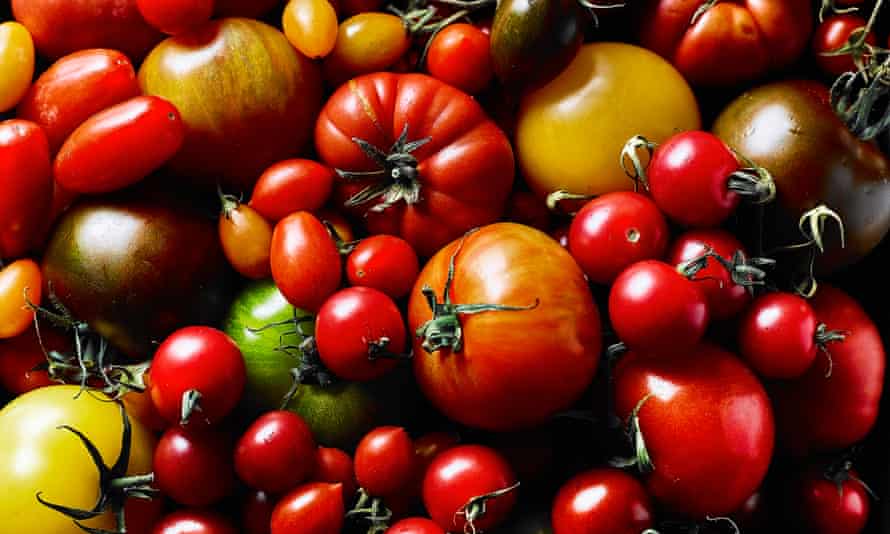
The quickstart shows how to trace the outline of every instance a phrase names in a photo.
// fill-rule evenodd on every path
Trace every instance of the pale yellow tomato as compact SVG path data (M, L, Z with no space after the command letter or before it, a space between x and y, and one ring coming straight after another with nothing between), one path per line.
M282 16L282 24L284 32L289 41L298 51L311 58L322 58L328 55L333 49L337 40L338 26L337 14L334 8L328 0L291 0L286 6Z
M35 54L32 38L29 32L23 25L16 22L5 22L0 25L0 112L8 111L17 105L30 86L34 72Z

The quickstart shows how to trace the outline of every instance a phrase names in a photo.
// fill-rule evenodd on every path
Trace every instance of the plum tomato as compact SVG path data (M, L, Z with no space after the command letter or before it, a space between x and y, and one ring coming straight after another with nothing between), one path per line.
M654 508L643 485L634 477L620 470L612 468L600 468L580 473L571 479L562 486L554 500L551 515L554 534L639 534L653 526L654 518Z
M367 287L378 290L394 299L406 296L412 288L419 274L419 261L416 253L408 242L396 236L382 235L375 235L361 240L347 257L346 264L347 277L351 285Z
M426 59L427 69L432 76L459 89L470 94L478 94L489 85L494 76L490 49L490 36L477 27L466 23L455 23L447 26L436 34L430 43Z
M183 428L179 426L172 426L162 435L154 452L153 463L156 487L165 495L182 505L198 507L208 506L226 497L234 489L235 477L232 456L233 446L229 437L220 431L209 428Z
M207 22L213 14L215 0L136 0L137 7L144 20L162 32L171 35L181 34L198 27Z
M372 496L384 498L397 495L408 489L413 482L418 464L414 444L403 427L386 426L376 428L367 434L358 444L355 455L355 473L359 486Z
M224 253L229 262L238 273L248 278L255 279L268 278L271 274L270 252L273 228L265 218L248 205L239 203L235 198L223 194L223 207L219 218L218 229L221 245Z
M0 339L16 337L22 334L33 324L34 316L34 311L31 305L39 306L41 302L42 290L42 277L39 265L31 259L20 259L0 269Z
M323 58L332 52L338 39L338 26L337 13L329 0L290 0L285 7L282 17L282 25L284 33L289 41L299 52L312 59Z
M291 159L279 162L266 169L254 186L249 205L269 221L277 222L291 214L300 211L315 212L324 206L331 193L335 174L333 170L319 163L304 159Z
M271 522L271 534L290 534L297 532L304 534L340 534L342 528L344 515L344 499L342 485L318 482L314 482L303 485L282 497L273 511Z
M275 494L285 492L294 488L308 479L316 467L316 445L310 428L299 415L288 411L272 411L263 415L252 423L242 435L235 448L235 469L240 479L252 488Z

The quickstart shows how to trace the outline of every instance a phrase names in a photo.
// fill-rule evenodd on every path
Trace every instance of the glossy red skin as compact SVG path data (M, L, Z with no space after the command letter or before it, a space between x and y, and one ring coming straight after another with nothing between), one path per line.
M833 363L831 376L826 378L826 369L819 358L801 378L774 384L770 391L776 412L779 441L785 451L795 456L804 456L816 452L841 450L863 439L873 427L877 417L883 385L886 360L885 353L878 329L858 303L848 295L831 286L820 284L818 293L810 302L818 322L823 322L832 330L838 330L847 333L845 341L828 344Z
M541 198L528 191L514 191L509 197L504 218L505 220L527 225L546 232L550 226L550 212L545 203Z
M342 450L334 448L319 447L317 451L316 464L316 468L312 476L312 480L317 482L340 483L343 489L343 493L346 499L351 498L357 492L357 486L352 458Z
M369 287L380 291L394 299L401 298L410 292L419 273L419 261L416 253L408 242L398 237L385 235L375 235L362 240L347 258L346 265L347 277L351 285Z
M551 520L554 534L639 534L653 525L654 511L650 499L641 483L631 475L617 469L602 468L580 473L567 482L558 492L552 505Z
M271 411L261 416L251 424L238 441L235 450L235 469L240 479L252 488L271 493L282 493L292 489L308 479L316 468L316 445L310 426L298 415L289 411Z
M431 141L412 153L417 160L421 193L419 202L410 206L401 201L380 213L369 212L371 203L356 208L370 233L397 235L407 240L421 257L430 257L443 246L472 228L496 221L502 213L513 182L514 162L512 149L506 137L473 98L434 78L418 74L375 73L356 78L340 87L330 98L322 110L316 125L315 140L320 157L330 167L350 171L375 171L375 165L351 139L357 137L385 150L389 149L407 122L409 141L432 137ZM338 199L344 201L372 182L353 180L339 184Z
M726 144L714 135L704 131L690 131L677 134L655 149L647 169L649 191L658 207L671 219L685 226L698 227L711 227L719 225L733 212L740 200L739 195L727 188L727 178L740 168L735 156Z
M55 384L49 377L47 371L41 370L34 370L36 366L46 362L46 358L40 345L34 327L13 338L0 341L0 388L14 395L20 395L37 388ZM51 328L41 325L41 338L47 351L57 350L62 351L70 350L72 344L68 337Z
M685 77L695 84L710 85L730 85L760 77L769 71L784 67L794 62L806 49L813 23L813 12L808 0L790 0L779 2L768 0L745 0L737 2L719 2L690 25L695 12L706 0L649 0L645 5L641 36L642 44L671 61Z
M273 232L270 259L273 279L284 296L293 306L306 311L317 312L328 298L337 290L341 282L341 258L335 243L325 227L316 217L304 210L290 215L278 222Z
M243 534L270 534L270 524L272 515L276 502L272 497L261 491L254 491L244 498L241 511L241 526Z
M205 510L181 510L165 516L155 527L151 534L237 534L237 530L223 517L213 512Z
M599 284L610 284L625 269L638 261L661 258L667 246L669 233L665 218L651 199L635 192L612 192L596 198L585 204L574 218L568 232L568 249L590 280Z
M135 61L141 60L153 46L162 39L162 34L146 23L139 13L135 0L12 0L13 16L29 30L39 54L54 59L81 50L93 48L107 48L119 50Z
M799 482L796 499L797 510L794 515L806 532L814 534L858 534L864 531L871 508L870 497L860 482L851 478L842 482L839 490L835 482L826 479L819 469L809 469ZM858 474L851 470L851 476L858 478Z
M4 191L0 198L0 259L7 260L22 256L31 248L39 237L51 206L53 190L48 143L45 135L37 124L29 121L15 119L0 122L0 191Z
M865 27L868 22L863 18L854 14L839 14L827 18L817 26L812 42L813 53L820 69L828 75L837 76L845 72L857 70L851 55L833 56L822 55L825 52L831 52L839 49L845 45L854 30ZM866 42L874 46L877 42L874 32L869 32L866 37Z
M691 351L666 359L648 357L640 353L629 352L618 361L614 373L617 416L626 419L640 400L652 393L639 412L641 429L655 469L646 478L646 487L651 496L671 510L694 519L728 514L738 509L763 481L772 456L774 440L774 421L769 399L758 379L736 356L708 343L703 343Z
M806 300L794 294L781 292L765 294L756 298L739 324L738 339L740 354L755 371L766 378L781 379L795 378L804 374L816 361L818 348L815 342L817 324L815 312Z
M487 447L476 445L464 445L447 450L436 457L428 469L423 481L423 499L426 509L433 521L445 530L453 532L462 532L466 524L465 518L456 514L472 498L509 487L516 483L515 475L506 460L495 451ZM476 529L484 531L492 528L499 524L508 516L516 501L516 489L496 498L487 501L487 513L474 522Z
M159 30L170 35L175 35L183 33L208 21L213 13L215 0L137 0L137 6L142 17L150 24Z
M435 457L441 453L454 447L460 443L460 438L457 434L445 432L431 432L421 436L414 441L415 447L415 451L421 470L425 472L428 467Z
M158 348L152 361L150 393L153 401L161 416L171 423L179 423L181 416L182 395L193 388L201 393L200 410L195 410L190 419L189 424L213 424L225 417L235 406L239 400L246 380L246 369L240 350L233 340L219 330L202 326L184 327L168 336Z
M292 159L276 163L267 169L260 177L254 187L249 205L270 221L276 222L295 212L302 211L316 211L324 206L331 194L335 175L332 169L311 160L299 159Z
M159 168L182 147L185 131L180 115L174 106L165 100L152 96L139 96L98 113L79 126L66 140L56 157L54 164L54 178L67 190L78 193L106 193L126 187L141 180Z
M466 23L456 23L447 26L433 38L428 51L426 61L427 69L432 76L461 90L471 94L479 93L489 85L494 76L490 50L490 36L481 29Z
M429 519L420 517L403 519L392 525L386 530L386 534L445 534L445 530L433 521Z
M702 338L709 322L708 304L704 294L697 284L682 276L674 267L660 261L646 260L632 265L618 276L611 289L609 297L609 314L613 328L620 340L632 350L654 355L680 353L691 350Z
M409 488L414 479L415 471L418 466L414 444L403 427L385 426L372 430L358 444L355 455L355 473L359 486L373 496L384 497L398 494Z
M271 519L271 534L291 534L295 532L302 534L339 534L342 528L344 512L344 501L341 484L332 484L316 482L303 485L282 498L276 506Z
M708 304L709 316L715 320L724 320L734 317L744 310L751 301L751 296L745 287L734 283L730 272L719 262L709 257L707 265L692 278L704 294ZM747 253L741 242L730 233L721 229L704 229L702 230L690 230L676 237L667 255L668 263L675 266L702 256L708 247L726 260L731 260L737 251L742 251L747 257Z
M155 486L167 496L181 505L199 507L211 505L229 495L235 484L235 475L232 460L232 445L228 437L218 431L207 428L183 428L179 426L172 426L162 435L154 452L153 465L155 477Z
M145 500L132 497L126 500L124 510L126 522L127 534L152 534L156 525L163 514L164 500L157 498L150 500Z
M390 339L385 349L396 356L406 351L406 335L404 323L401 313L393 300L384 293L368 287L351 287L339 291L326 300L316 316L315 335L319 355L323 364L338 377L351 381L370 381L381 377L397 366L398 360L391 358L378 358L373 360L369 358L370 343L385 338Z

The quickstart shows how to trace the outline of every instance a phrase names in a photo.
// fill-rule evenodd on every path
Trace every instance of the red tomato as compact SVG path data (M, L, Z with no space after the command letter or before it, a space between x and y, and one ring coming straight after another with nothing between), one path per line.
M840 450L862 440L873 427L877 417L884 380L885 352L878 329L856 301L838 289L820 283L820 288L810 304L815 312L817 321L845 334L845 340L828 345L832 363L832 374L826 377L825 366L818 361L800 378L774 384L771 394L776 411L780 444L789 452L797 456L808 455L815 452Z
M673 511L697 519L728 514L739 508L763 481L772 456L774 439L773 415L768 397L755 375L733 355L711 344L704 343L684 354L678 354L671 359L651 358L639 353L629 352L617 363L614 373L617 415L628 418L637 405L646 398L639 410L639 426L654 468L645 480L650 495Z
M839 14L827 18L818 25L813 37L812 46L818 66L825 73L832 76L837 76L845 72L857 70L851 55L831 56L824 53L835 51L843 47L848 41L855 30L866 27L867 22L864 18L852 14ZM866 42L874 46L877 41L873 32L869 32L866 37Z
M302 534L339 534L343 525L344 503L341 485L316 482L304 485L284 496L276 506L271 519L271 534L291 534L295 532Z
M137 0L137 6L142 17L150 24L164 33L172 35L180 34L197 27L209 20L214 10L214 0Z
M241 518L241 522L242 532L246 534L270 534L270 526L272 514L275 506L276 501L267 494L261 491L255 491L249 493L242 503Z
M648 495L642 484L633 477L617 469L603 468L588 471L577 475L561 487L553 503L551 515L554 534L639 534L653 525L654 511Z
M3 193L0 197L0 259L8 259L22 256L35 244L48 216L52 200L52 183L49 150L46 136L37 124L23 120L0 121L0 189Z
M234 408L241 396L246 379L245 363L238 347L224 332L209 327L193 326L180 329L172 334L158 347L151 364L151 397L160 414L171 423L183 422L183 418L189 421L189 414L195 422L211 424L218 422ZM190 393L194 396L197 391L198 399L192 415L182 407Z
M277 286L285 297L294 307L315 313L340 285L342 268L340 254L334 241L323 224L313 215L304 211L290 215L278 222L273 233L270 256L272 275Z
M412 288L419 274L419 261L416 253L408 242L398 237L385 235L377 235L362 239L346 260L346 273L351 285L369 287L380 291L394 299L406 296Z
M486 531L496 526L506 518L516 502L515 476L507 461L492 449L477 445L463 445L445 451L435 458L426 473L423 484L423 502L430 516L439 526L448 531L461 532L465 529ZM490 494L503 492L498 496Z
M799 480L795 498L795 518L805 532L816 534L858 534L864 531L870 513L870 497L854 471L839 473L836 480L828 479L819 469L810 469Z
M127 411L133 418L138 419L147 429L160 433L170 426L170 425L158 412L151 398L150 392L147 388L145 391L132 391L125 394L121 399ZM150 386L150 374L146 373L143 377L147 386Z
M185 132L179 113L173 105L159 97L149 96L140 96L112 107L93 116L77 128L66 140L55 159L54 168L55 179L67 190L80 193L104 193L123 188L139 181L160 167L179 150L183 143Z
M355 494L357 487L352 458L346 453L341 450L334 448L319 447L317 452L316 465L316 469L312 476L313 481L333 483L341 483L343 490L343 494L346 498L350 498Z
M240 479L250 487L271 493L281 493L292 489L309 478L315 469L316 455L316 446L310 427L299 415L288 411L272 411L263 415L251 424L240 439L235 448L235 469Z
M203 510L181 510L165 516L155 527L151 534L237 534L237 530L225 519L214 512Z
M355 457L355 472L358 483L370 496L385 497L399 494L409 488L414 479L417 462L414 445L404 428L389 426L375 428L365 436L357 446Z
M527 225L546 232L550 226L550 212L545 202L539 197L530 192L524 191L514 191L509 197L505 214L504 219L509 221Z
M46 362L46 357L38 341L35 329L31 328L19 336L0 342L0 387L13 395L20 395L37 388L55 384L49 377L46 371L38 371L32 370L38 365ZM67 338L56 330L43 327L41 331L41 337L44 345L48 351L56 350L63 351L70 349L70 343Z
M386 530L386 534L445 534L445 530L433 521L429 519L420 517L403 519L392 525Z
M302 211L315 211L324 206L333 189L334 173L330 168L313 161L301 159L292 159L277 163L268 168L260 177L254 187L250 201L250 205L268 220L276 222L295 212Z
M352 228L347 220L344 216L337 212L325 209L323 209L318 212L317 218L325 223L326 226L332 227L337 237L339 237L341 241L346 242L355 241L356 238Z
M326 165L348 172L375 172L375 176L341 182L339 196L363 215L370 234L400 235L422 256L427 257L471 228L494 222L501 215L513 182L514 160L510 144L503 132L490 120L473 98L433 78L418 74L375 73L356 78L343 85L330 98L320 114L315 131L316 148ZM370 145L359 145L353 138L365 140Z
M569 229L567 239L569 251L591 281L600 284L610 284L625 269L638 261L661 258L667 246L669 231L664 217L649 197L633 192L612 192L591 200L577 213Z
M156 487L165 495L182 505L199 507L208 506L228 496L235 484L235 476L232 461L232 446L227 436L209 428L193 428L187 429L174 425L162 435L154 452L153 463Z
M694 21L695 12L706 4L706 0L648 0L642 12L646 14L642 24L641 38L643 45L668 59L694 84L730 85L760 77L768 71L784 67L794 62L805 50L813 24L813 14L809 0L789 0L778 2L763 2L752 0L737 2L712 2L709 8Z
M423 435L414 441L415 447L415 453L417 457L421 471L425 472L429 465L437 455L458 445L461 439L456 434L443 432L432 432Z
M461 90L471 94L479 93L489 85L494 76L490 50L490 36L482 30L470 24L456 23L447 26L435 36L430 44L426 61L428 71L432 76Z
M223 209L219 217L218 230L223 251L230 264L240 274L248 278L257 279L267 278L271 275L270 252L273 228L265 218L248 205L241 204L229 197L223 196Z

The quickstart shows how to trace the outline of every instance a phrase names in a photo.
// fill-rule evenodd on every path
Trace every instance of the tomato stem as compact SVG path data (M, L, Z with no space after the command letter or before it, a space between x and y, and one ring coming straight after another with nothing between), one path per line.
M639 154L640 149L645 149L650 160L657 145L649 141L644 137L640 135L636 135L628 140L622 149L620 156L620 163L625 172L634 181L634 191L638 191L639 185L642 185L644 189L648 190L648 178L646 172L646 166L643 164ZM631 168L628 167L628 162L630 162Z
M221 184L217 183L217 191L221 204L221 213L227 220L231 218L231 213L240 206L242 199L233 195L224 193Z
M547 195L546 200L546 204L549 210L553 212L559 212L559 203L568 200L589 200L595 198L597 195L574 194L566 190L557 190ZM571 216L575 215L575 212L565 213Z
M183 393L181 400L181 411L180 424L183 426L187 425L193 413L197 411L202 411L200 404L202 394L197 389L189 389Z
M695 25L698 20L709 10L717 4L719 0L708 0L697 8L692 17L689 24L691 26Z
M465 520L464 534L476 534L477 530L474 523L487 513L487 503L488 501L502 496L514 491L520 486L520 482L519 481L507 487L485 494L473 497L459 509L455 514L456 517L464 516Z
M833 358L827 346L828 343L844 341L849 334L849 332L833 330L828 330L827 325L821 322L817 327L814 336L814 341L816 345L827 358L827 366L825 378L830 378L833 372Z
M819 23L823 22L827 14L845 14L858 11L858 7L854 6L843 8L837 5L836 0L822 0L818 15Z
M634 456L630 458L614 458L609 463L614 467L622 468L635 467L642 475L653 471L655 467L649 454L641 428L639 414L645 404L654 394L650 392L638 401L628 418L627 423L627 436L634 450Z
M738 526L732 518L720 516L717 517L705 516L705 520L712 523L725 522L729 524L734 534L742 534Z
M367 534L375 534L382 533L386 531L393 516L392 511L386 507L381 499L377 497L373 497L363 488L358 489L358 499L354 508L345 513L345 517L350 518L357 518L368 522L369 526Z
M332 223L326 220L321 221L334 241L339 253L344 256L349 255L358 245L361 241L361 239L350 241L344 241Z

